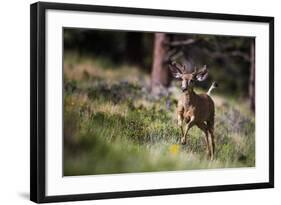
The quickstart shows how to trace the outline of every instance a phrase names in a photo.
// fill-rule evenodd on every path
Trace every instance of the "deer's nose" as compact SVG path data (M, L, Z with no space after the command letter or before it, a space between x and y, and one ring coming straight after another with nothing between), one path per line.
M186 87L181 87L182 92L184 92L188 89Z

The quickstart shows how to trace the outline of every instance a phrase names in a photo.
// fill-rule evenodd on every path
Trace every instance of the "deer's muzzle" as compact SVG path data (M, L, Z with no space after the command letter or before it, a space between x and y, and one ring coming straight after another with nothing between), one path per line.
M185 92L187 89L187 87L183 87L181 88L182 92Z

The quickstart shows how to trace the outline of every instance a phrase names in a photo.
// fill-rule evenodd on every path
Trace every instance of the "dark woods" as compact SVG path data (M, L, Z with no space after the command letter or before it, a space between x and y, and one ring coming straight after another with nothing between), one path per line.
M133 32L109 31L74 29L64 29L64 47L66 52L74 50L81 56L93 56L104 59L110 65L127 64L136 66L146 72L151 74L151 92L156 95L164 89L168 88L171 84L172 79L168 67L168 63L172 60L187 65L187 68L192 72L195 66L200 67L205 64L208 66L210 73L208 80L201 85L205 89L210 86L212 80L214 80L220 83L220 88L216 91L224 95L231 97L248 99L252 111L255 111L255 39L247 37L218 36L212 35L186 34L173 34L157 33Z

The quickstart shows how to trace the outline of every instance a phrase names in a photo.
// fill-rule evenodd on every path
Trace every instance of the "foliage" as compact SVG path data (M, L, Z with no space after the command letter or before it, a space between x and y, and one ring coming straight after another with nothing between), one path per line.
M172 87L166 96L156 98L148 92L147 76L133 67L122 67L100 71L100 65L89 59L79 59L78 63L72 62L66 55L64 70L64 175L84 175L133 172L167 171L197 169L241 167L248 167L255 166L255 129L254 116L247 110L245 100L241 99L238 101L217 95L213 96L216 106L215 134L217 147L214 161L207 161L205 143L203 133L196 127L192 128L188 138L187 145L183 146L179 144L180 131L177 126L175 113L176 101L179 92L176 87ZM126 76L126 81L122 78Z
M173 53L177 50L176 55L183 53L178 60L182 62L194 64L190 67L191 70L195 66L199 67L205 64L212 71L207 82L199 85L206 89L210 82L214 80L220 82L221 89L218 91L222 94L230 93L238 97L244 97L248 95L248 89L250 73L250 45L254 38L248 37L216 35L190 34L167 34L173 43L193 39L195 43L188 45L183 45L174 47L170 46L168 53ZM153 59L153 47L154 33L144 32L115 31L82 29L74 29L68 28L64 30L64 49L69 52L74 50L78 56L85 56L96 57L95 62L104 68L112 67L112 69L123 64L132 64L140 67L149 74L151 71Z

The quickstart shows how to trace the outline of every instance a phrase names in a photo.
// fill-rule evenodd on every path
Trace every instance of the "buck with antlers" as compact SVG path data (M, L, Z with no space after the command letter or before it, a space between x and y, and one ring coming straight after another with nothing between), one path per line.
M207 150L208 156L212 161L214 157L215 146L214 135L214 118L215 112L214 103L210 95L211 90L217 86L217 82L214 82L207 93L201 94L196 94L193 89L195 81L204 81L208 75L208 71L206 65L197 72L196 67L192 73L187 73L186 65L182 65L172 62L169 66L171 71L173 75L176 79L181 80L181 89L183 93L178 101L177 110L177 116L178 124L180 127L182 135L181 138L181 143L186 145L186 139L189 129L195 125L203 131L205 135L205 139L207 146ZM183 123L187 123L184 131L183 127Z

